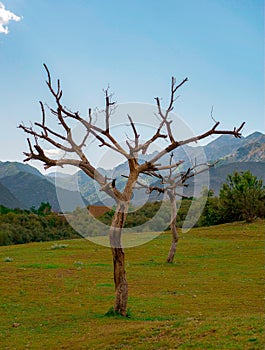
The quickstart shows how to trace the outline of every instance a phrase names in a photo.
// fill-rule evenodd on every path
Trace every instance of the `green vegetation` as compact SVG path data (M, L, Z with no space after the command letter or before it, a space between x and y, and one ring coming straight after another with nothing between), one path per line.
M215 225L242 220L250 222L257 218L265 218L265 188L261 179L259 181L256 176L252 175L250 171L240 172L236 172L232 175L228 175L226 183L223 184L220 194L220 198L213 196L213 191L209 189L207 201L199 219L195 226L199 227ZM161 202L147 203L142 207L129 213L126 220L125 227L136 227L143 224L153 217L160 210ZM192 202L194 202L194 215L196 215L196 211L200 211L200 198L191 198L189 199L182 199L182 201L177 201L177 227L182 227ZM170 202L156 219L149 228L151 230L160 229L160 226L164 228L170 219ZM103 223L110 225L114 212L113 210L103 215L100 219Z
M40 207L35 210L34 206L31 210L9 209L0 205L0 245L21 244L31 242L48 241L61 239L74 238L78 237L78 236L64 217L50 211L51 207L48 203L41 203Z
M54 243L46 242L0 247L1 284L0 289L0 340L1 348L22 350L29 349L77 349L139 349L144 350L183 349L232 349L259 350L265 347L264 329L264 219L250 224L238 223L193 229L187 233L181 234L175 264L165 264L165 254L171 241L171 233L165 233L145 245L127 250L126 268L130 291L129 304L129 318L123 318L111 314L110 308L113 303L112 259L110 249L99 246L85 240L58 241L58 245L65 244L64 249L52 249Z
M111 210L107 212L97 220L88 214L87 208L77 208L72 214L68 216L68 221L62 216L52 212L50 203L42 203L37 210L33 206L30 210L10 209L0 205L0 245L18 244L39 241L47 241L80 237L76 232L85 237L90 237L107 236L109 232L109 228L115 211ZM258 217L265 218L265 190L262 181L258 179L248 171L240 173L236 172L232 175L228 176L227 181L223 186L219 197L213 197L213 191L208 191L208 196L207 201L198 221L195 226L202 227L215 225L242 220L251 221ZM127 216L124 227L133 229L136 232L160 232L169 227L170 219L170 202L164 202L161 208L161 202L147 203L139 209L131 209ZM178 207L176 224L178 228L182 227L192 203L193 203L192 213L191 218L201 212L200 198L190 198L177 201L177 207Z
M250 222L258 216L264 216L265 208L265 188L263 185L262 180L258 180L256 176L252 175L250 171L240 173L236 172L232 175L228 175L227 181L223 186L220 192L221 208L224 218L227 222L231 222L237 220L246 220Z

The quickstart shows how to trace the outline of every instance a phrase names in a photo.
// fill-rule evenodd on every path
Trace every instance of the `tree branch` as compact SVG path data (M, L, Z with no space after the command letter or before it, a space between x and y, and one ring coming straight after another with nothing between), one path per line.
M235 128L232 130L217 130L215 129L219 126L220 122L217 122L211 129L204 133L200 135L181 141L176 141L157 154L155 157L150 160L151 163L155 163L157 161L167 153L168 153L179 147L189 143L196 142L200 140L209 137L210 135L221 134L219 135L227 134L232 135L237 138L241 138L241 134L240 132L245 124L245 122L242 123L239 128Z

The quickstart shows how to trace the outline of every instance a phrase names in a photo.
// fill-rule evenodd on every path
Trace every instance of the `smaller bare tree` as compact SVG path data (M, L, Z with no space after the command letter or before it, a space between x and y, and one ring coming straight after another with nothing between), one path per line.
M164 166L162 170L168 170L168 173L166 175L158 174L153 175L160 179L160 185L162 186L157 185L157 186L148 185L140 179L137 182L137 189L146 189L146 193L150 194L155 191L156 192L166 194L169 200L170 204L171 217L170 220L170 227L172 235L172 239L171 244L166 261L169 263L173 263L179 239L177 228L177 197L182 198L186 198L188 197L177 191L178 188L183 187L187 187L190 185L186 182L190 179L209 170L209 168L215 165L217 163L211 163L195 164L191 166L185 171L178 171L179 167L184 163L184 161L180 161L176 163L173 163L174 154L171 152L168 166Z

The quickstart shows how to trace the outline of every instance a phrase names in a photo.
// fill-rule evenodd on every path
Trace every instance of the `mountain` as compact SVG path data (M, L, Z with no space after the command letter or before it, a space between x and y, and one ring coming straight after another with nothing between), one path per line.
M229 174L233 174L235 171L240 172L251 171L251 173L259 179L262 179L264 185L265 183L265 162L228 162L230 163L225 163L219 166L213 167L210 170L210 189L214 190L215 195L218 195L222 184L226 182L226 179Z
M83 197L87 199L91 204L98 201L99 199L97 194L100 188L98 184L96 183L90 178L81 170L72 175L69 175L58 172L46 175L46 179L58 188L79 192L81 193ZM103 195L103 192L100 193Z
M2 177L1 182L12 194L20 203L20 208L29 209L34 206L34 207L38 208L42 202L48 202L51 204L53 211L72 211L78 206L82 207L87 204L86 200L77 192L64 189L57 188L43 176L35 175L31 168L29 172L21 171L9 176Z
M20 202L4 185L0 183L0 205L2 205L8 208L14 209L15 208L20 208L24 206L20 203Z
M217 160L222 158L224 160L228 162L233 162L237 161L241 162L252 161L256 162L265 161L265 135L259 132L255 132L247 137L242 137L238 139L229 135L223 135L218 138L205 146L204 147L204 151L209 161Z
M5 177L7 176L11 176L16 175L21 172L29 173L44 179L45 177L41 172L34 167L30 166L30 165L18 162L9 162L11 161L1 162L0 160L0 179Z
M255 175L265 181L264 175L265 153L265 135L259 132L256 132L248 136L238 139L230 135L222 135L205 146L192 147L188 145L179 148L174 151L174 157L175 161L184 160L182 171L194 164L195 160L198 163L202 162L220 160L215 167L210 169L210 187L218 194L221 186L226 180L227 175L236 171L244 171L249 170ZM102 192L97 184L81 171L73 175L67 175L58 173L49 175L49 179L55 184L55 178L57 186L67 189L79 190L90 204L101 204L105 203L110 206L113 204L113 200L109 198ZM125 162L117 166L113 169L98 169L101 173L109 178L116 179L116 184L117 188L122 189L126 180L121 175L128 175L128 164ZM145 196L144 191L135 191L133 201L139 204ZM194 195L193 190L193 181L191 181L190 186L184 191L185 195L190 196ZM156 153L140 156L140 162L147 161L151 159ZM168 165L169 158L168 154L160 160L161 165ZM204 183L203 175L195 179L197 184ZM148 200L156 200L157 196L153 195ZM143 180L150 182L151 178L147 176ZM200 195L200 189L195 195Z
M235 138L230 135L222 135L202 148L203 149L209 162L218 160L217 164L209 169L209 175L210 181L209 188L214 190L215 195L219 195L220 189L223 183L225 183L228 175L234 173L235 171L240 172L244 172L248 170L259 179L262 179L265 185L265 135L259 132L256 132L246 137L242 137L238 139ZM184 193L188 196L193 195L193 181L191 181L189 186ZM195 177L196 181L203 183L203 174L201 179Z
M240 162L246 162L250 161L261 162L265 162L265 135L264 135L260 133L256 132L246 137L243 141L238 148L229 154L226 157L228 161L233 162L237 161Z
M82 171L79 171L73 175L63 176L60 175L66 175L61 173L49 175L47 176L52 183L57 186L57 190L60 188L65 189L69 189L80 192L90 205L105 205L110 207L114 205L115 201L111 198L104 192L100 191L100 187L95 181L90 178ZM124 187L126 181L125 177L120 176L128 173L127 163L118 166L113 170L98 169L105 176L112 178L117 178L116 187L121 191ZM132 204L140 204L145 198L145 190L141 190L139 191L135 191L132 201Z
M104 192L100 191L100 187L81 170L73 175L69 175L58 172L45 175L41 174L37 169L27 164L16 162L0 162L0 204L10 203L10 207L18 206L22 208L38 207L43 202L50 202L54 211L70 211L79 206L90 204L103 204L111 206L114 204L113 200L107 196ZM229 135L223 135L203 147L202 146L192 147L188 145L179 148L174 151L174 161L184 160L182 170L193 164L207 161L203 155L206 154L208 161L220 159L216 166L210 169L210 187L218 194L221 186L226 180L227 175L237 171L244 171L249 170L256 176L265 182L265 135L259 132L256 132L248 136L237 139ZM116 185L118 189L123 189L126 179L120 175L128 175L128 164L125 162L112 169L98 169L101 173L111 179L116 179ZM143 202L146 198L145 190L135 191L133 197L133 204L136 205ZM156 153L140 156L140 162L149 161ZM168 154L160 160L161 165L168 165L169 159ZM193 187L192 182L186 191L185 195L193 195ZM159 200L158 195L153 193L147 200L152 201ZM198 176L194 178L198 184L203 183L203 176ZM154 180L149 176L145 176L144 179L147 183ZM195 196L200 194L199 188ZM60 208L63 204L64 208Z
M249 170L253 175L262 180L265 185L265 162L236 162L234 163L230 162L215 166L210 168L208 175L206 172L192 178L187 181L188 187L183 189L183 195L190 197L200 197L202 190L205 186L214 191L214 195L218 196L222 186L226 181L228 175L236 172L244 172ZM209 182L207 181L209 178Z
M205 146L203 148L207 158L209 161L213 161L224 157L239 148L244 138L237 138L233 137L230 135L222 135L215 140L209 143Z

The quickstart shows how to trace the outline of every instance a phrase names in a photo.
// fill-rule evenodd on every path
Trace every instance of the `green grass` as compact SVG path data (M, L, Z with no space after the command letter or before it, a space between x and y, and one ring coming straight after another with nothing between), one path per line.
M174 264L166 264L165 262L171 239L170 234L165 233L145 245L126 250L127 277L129 284L129 318L124 319L108 312L114 303L114 292L112 260L110 249L96 245L86 240L74 240L60 243L69 245L64 249L51 249L51 243L33 243L24 245L0 247L0 339L1 349L55 349L143 349L203 349L263 349L265 345L264 331L264 220L250 224L238 223L195 229L181 236ZM13 260L5 262L6 256Z

